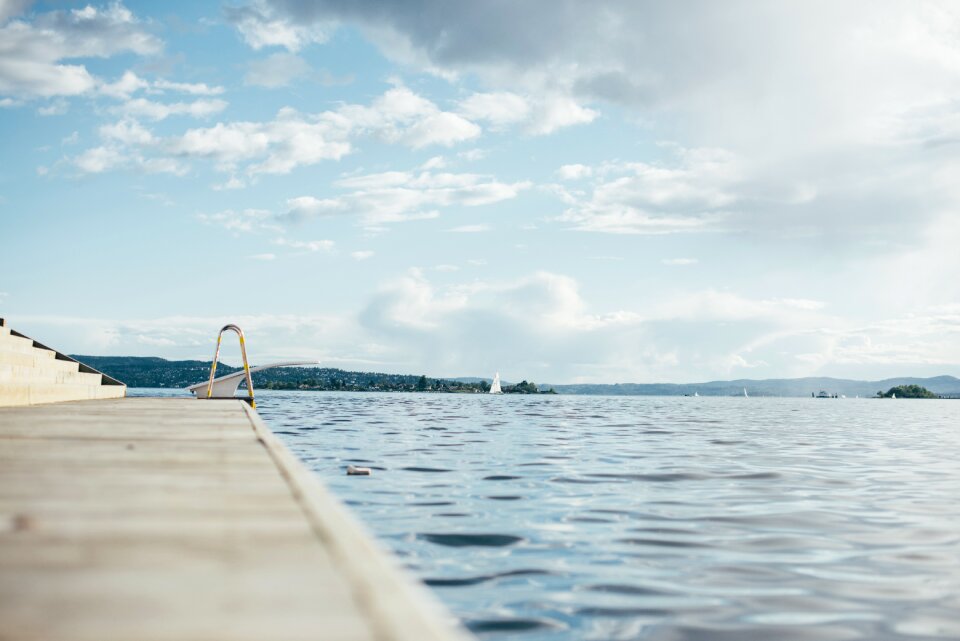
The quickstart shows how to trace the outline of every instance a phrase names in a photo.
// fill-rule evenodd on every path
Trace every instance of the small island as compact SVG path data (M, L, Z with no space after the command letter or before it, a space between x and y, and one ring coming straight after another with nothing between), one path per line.
M897 386L890 388L887 392L877 391L877 398L925 398L923 399L939 398L939 396L919 385L914 384Z

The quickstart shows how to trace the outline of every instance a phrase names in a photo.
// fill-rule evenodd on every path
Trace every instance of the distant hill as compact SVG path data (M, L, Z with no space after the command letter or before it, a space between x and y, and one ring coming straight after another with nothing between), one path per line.
M686 384L594 384L552 385L558 394L629 395L692 395L696 393L702 396L742 396L745 388L750 396L777 396L798 397L809 396L822 390L828 393L849 396L874 397L879 390L885 392L893 387L907 385L919 385L939 395L960 395L960 379L952 376L938 376L929 378L916 378L908 377L884 379L877 381L864 381L823 377L811 377L791 379L743 379Z
M254 386L258 389L356 391L438 391L471 393L485 390L481 382L429 378L421 375L347 371L336 368L312 367L283 367L252 374ZM183 388L209 379L211 361L173 361L152 357L126 357L75 355L76 359L133 387L170 388ZM217 376L241 370L218 362Z
M960 396L960 379L952 376L939 376L930 378L901 377L874 381L864 381L823 377L754 380L750 379L684 384L652 383L539 385L540 389L553 388L558 394L678 396L698 394L702 396L742 396L744 387L750 396L780 396L807 397L822 390L837 395L870 397L898 386L919 385L939 395ZM414 374L392 374L369 372L353 372L335 368L313 367L289 367L264 371L253 375L255 387L272 389L361 390L412 391L424 390L478 392L489 379L476 377L432 378ZM209 377L210 361L171 361L154 357L124 357L75 355L73 357L133 387L182 388L205 380ZM235 372L240 369L220 363L217 370L218 375Z

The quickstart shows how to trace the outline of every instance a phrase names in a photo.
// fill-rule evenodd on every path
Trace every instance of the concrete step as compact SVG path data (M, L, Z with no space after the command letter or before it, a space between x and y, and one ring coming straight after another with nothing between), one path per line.
M83 373L76 371L53 369L45 367L35 367L19 365L12 365L0 362L0 386L6 382L15 383L65 383L87 385L102 385L102 378L100 374Z
M0 382L0 406L30 405L68 401L115 398L119 398L125 395L126 386L114 385L90 385L63 383L20 383Z
M33 347L33 340L11 335L0 335L0 351L9 352L30 354L32 353L36 355L52 359L55 357L55 352L51 350L37 348Z
M22 366L35 368L52 371L79 372L79 367L78 363L71 361L66 361L48 357L44 352L53 353L46 350L36 350L26 353L5 351L2 345L0 348L0 363L13 366Z

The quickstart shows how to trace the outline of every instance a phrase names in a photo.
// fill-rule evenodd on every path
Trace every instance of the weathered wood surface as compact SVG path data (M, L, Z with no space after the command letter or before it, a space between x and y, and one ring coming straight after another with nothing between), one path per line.
M199 401L191 399L117 399L0 409L0 640L114 641L163 640L385 640L422 641L465 638L426 593L407 579L345 510L266 428L255 413L239 401Z

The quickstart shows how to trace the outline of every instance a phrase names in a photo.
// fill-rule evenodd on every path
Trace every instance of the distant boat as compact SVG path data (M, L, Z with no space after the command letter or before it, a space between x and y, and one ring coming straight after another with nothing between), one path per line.
M744 386L743 391L743 395L744 397L748 397L748 394L746 389Z
M692 396L696 397L699 397L699 394L695 391L694 395Z
M491 394L502 394L499 372L497 372L491 384L489 392Z
M894 399L896 399L896 394L894 393L893 392L891 398Z

